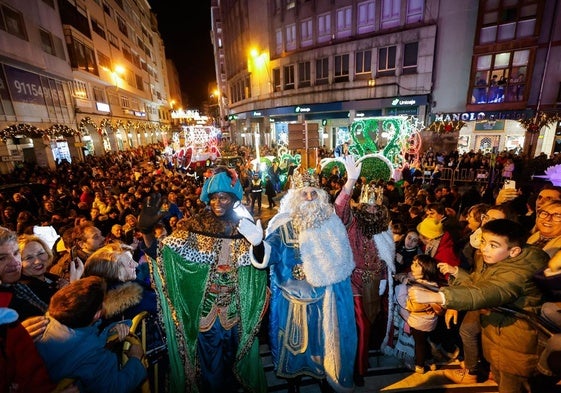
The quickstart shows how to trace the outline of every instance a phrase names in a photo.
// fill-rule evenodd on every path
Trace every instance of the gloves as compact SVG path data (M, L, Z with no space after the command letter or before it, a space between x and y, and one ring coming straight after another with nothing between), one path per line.
M380 282L379 287L379 296L381 296L385 293L387 286L387 281L386 279L382 279Z
M238 228L239 233L243 235L254 247L262 243L263 239L263 231L260 219L255 223L254 223L247 219L241 219Z
M155 225L159 222L162 217L160 211L162 203L162 199L160 194L152 194L144 200L142 208L138 218L137 228L141 233L146 234L151 233L153 230Z
M362 164L361 162L358 166L356 165L354 157L350 155L348 155L341 159L343 162L345 166L347 177L348 180L352 180L356 181L360 176L361 168Z

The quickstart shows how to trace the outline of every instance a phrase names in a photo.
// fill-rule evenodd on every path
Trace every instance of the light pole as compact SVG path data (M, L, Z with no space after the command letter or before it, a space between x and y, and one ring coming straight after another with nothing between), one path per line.
M259 124L257 124L257 129L255 133L254 132L255 141L256 159L255 170L256 172L259 168L260 164L260 141Z

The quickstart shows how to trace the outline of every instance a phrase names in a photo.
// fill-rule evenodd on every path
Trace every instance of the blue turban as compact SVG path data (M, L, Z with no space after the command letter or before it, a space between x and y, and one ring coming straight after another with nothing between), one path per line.
M209 195L219 192L223 192L231 194L240 201L243 196L243 189L240 182L237 177L233 178L229 176L228 172L220 172L207 179L203 185L200 197L200 200L206 203L210 202L209 201Z

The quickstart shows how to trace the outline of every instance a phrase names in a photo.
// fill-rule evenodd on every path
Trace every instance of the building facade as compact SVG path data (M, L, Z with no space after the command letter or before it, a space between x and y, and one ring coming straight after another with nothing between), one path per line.
M318 131L319 144L331 149L348 139L349 128L355 119L399 115L414 115L424 122L427 131L422 132L424 149L433 148L448 152L456 149L494 151L523 148L536 154L553 149L555 125L549 124L532 133L519 120L535 119L538 112L549 111L548 119L554 118L559 91L558 59L559 25L552 22L559 19L559 8L555 0L468 0L446 1L418 0L307 0L231 1L214 2L215 11L213 33L221 36L220 47L214 42L217 57L219 86L224 97L223 110L229 116L231 137L239 143L252 144L257 140L272 144L285 141L290 124L317 125L309 129Z
M0 44L2 89L2 106L0 116L0 127L2 134L0 172L9 172L18 161L33 162L53 168L62 160L82 159L89 154L101 155L111 151L118 151L163 140L169 128L170 118L169 89L163 41L159 35L155 16L146 0L9 0L1 2Z

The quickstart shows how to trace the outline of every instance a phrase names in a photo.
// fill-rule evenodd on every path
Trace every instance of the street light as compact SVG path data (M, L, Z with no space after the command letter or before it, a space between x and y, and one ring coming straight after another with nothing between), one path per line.
M255 74L255 80L259 86L259 91L261 94L261 85L264 81L268 86L272 86L271 77L268 64L270 60L267 52L260 53L257 49L253 48L249 51L248 66L248 72ZM267 92L271 92L268 89Z
M113 82L117 89L122 88L123 82L121 75L124 75L126 71L124 67L120 65L116 65L113 70L111 74L113 81Z

